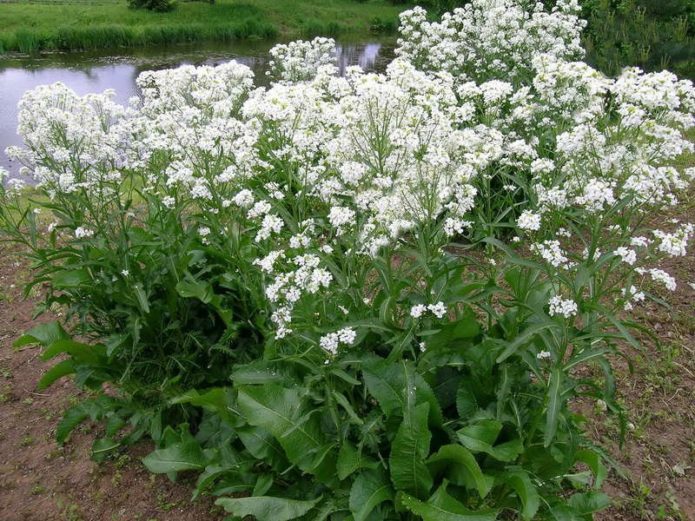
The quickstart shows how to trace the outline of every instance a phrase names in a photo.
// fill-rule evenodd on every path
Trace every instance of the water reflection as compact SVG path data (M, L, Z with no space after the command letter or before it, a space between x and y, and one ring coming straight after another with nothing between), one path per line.
M136 78L143 71L176 67L183 64L204 65L215 65L235 60L248 66L255 72L257 84L262 85L267 82L265 74L268 62L268 52L274 42L238 42L232 45L179 46L175 47L133 50L117 57L98 53L72 53L45 55L40 57L0 59L0 165L8 169L13 176L17 174L18 166L11 163L4 153L5 147L22 144L16 132L17 122L17 105L24 92L39 85L61 81L81 95L111 88L115 89L117 102L125 104L129 98L137 93ZM337 49L337 60L341 75L348 66L357 65L368 71L383 70L393 56L394 44L392 40L366 42L339 42Z

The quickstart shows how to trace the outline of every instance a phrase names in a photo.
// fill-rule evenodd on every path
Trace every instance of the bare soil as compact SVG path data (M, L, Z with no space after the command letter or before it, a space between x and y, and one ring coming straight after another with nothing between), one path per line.
M14 340L38 322L31 319L37 298L22 299L20 285L26 277L26 270L21 261L0 246L0 369L0 521L217 521L224 517L209 497L191 503L191 482L172 483L166 477L150 474L139 460L152 449L145 442L113 460L98 464L90 460L91 446L97 426L86 424L75 432L64 446L59 446L54 439L55 430L63 412L80 394L69 379L60 381L44 392L36 392L36 384L47 365L38 358L38 348L16 350L11 347Z

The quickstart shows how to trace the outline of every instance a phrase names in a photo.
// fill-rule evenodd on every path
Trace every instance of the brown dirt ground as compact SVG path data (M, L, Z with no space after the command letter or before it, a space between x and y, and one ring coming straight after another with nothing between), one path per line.
M85 425L76 431L62 448L54 440L55 429L64 409L80 394L69 380L60 381L45 392L37 392L35 386L47 364L38 359L38 349L15 350L10 346L16 338L37 323L31 319L36 299L23 300L19 288L27 273L21 262L0 245L0 376L0 521L217 521L224 517L208 497L191 504L191 482L172 483L166 477L151 475L139 461L150 450L146 443L135 447L114 460L99 465L91 461L89 455L96 425Z
M191 504L191 482L172 483L166 477L150 475L139 461L149 448L146 443L123 453L116 459L99 465L88 459L96 425L83 425L62 448L54 440L54 432L62 412L80 394L70 381L61 381L45 392L37 392L34 387L46 366L38 357L38 349L13 350L10 344L35 323L31 314L37 298L22 299L19 288L28 275L24 263L0 245L0 414L0 521L219 521L223 516L208 497ZM695 283L695 256L672 260L665 268L680 281L677 292L669 296L670 310L648 303L639 313L641 323L654 331L661 341L659 346L651 345L644 354L629 353L635 367L632 374L625 363L617 362L618 386L632 426L624 446L619 447L616 419L597 413L591 415L587 426L593 438L605 445L618 464L617 470L612 470L605 489L614 500L614 506L597 516L598 521L663 520L695 521L695 320L695 290L688 283ZM695 222L695 214L690 208L682 218Z

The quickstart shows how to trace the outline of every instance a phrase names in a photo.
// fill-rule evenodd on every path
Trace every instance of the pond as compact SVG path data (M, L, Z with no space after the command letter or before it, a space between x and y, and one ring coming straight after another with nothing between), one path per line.
M58 53L32 57L0 58L0 165L10 171L10 176L16 176L20 166L10 161L4 153L5 148L12 145L22 145L22 140L17 134L17 105L24 92L39 85L61 81L80 95L102 91L109 88L115 89L117 102L126 104L128 99L137 93L136 78L143 71L176 67L184 64L203 65L216 65L233 60L248 65L256 73L257 84L262 85L267 82L265 74L268 62L268 51L276 42L254 41L229 44L197 44L129 50L117 55L105 52L95 53ZM393 57L395 45L394 39L374 40L368 41L339 41L337 47L337 60L341 74L349 65L359 65L366 70L382 70Z

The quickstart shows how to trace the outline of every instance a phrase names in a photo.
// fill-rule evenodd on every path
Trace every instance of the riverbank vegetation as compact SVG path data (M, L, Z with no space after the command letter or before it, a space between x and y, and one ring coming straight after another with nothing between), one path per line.
M376 0L360 3L350 0L300 0L289 2L278 2L271 0L219 0L213 4L205 2L180 2L170 12L155 12L144 9L131 9L124 0L58 0L34 1L28 2L1 2L0 9L2 24L0 28L0 53L15 51L25 53L55 50L67 51L169 44L207 40L228 41L240 39L310 37L318 35L334 36L339 34L364 35L373 31L394 30L397 25L397 15L404 6L395 6L385 0Z
M61 445L86 421L100 422L90 453L97 462L116 458L144 439L155 446L141 461L152 474L195 476L195 497L210 494L233 519L250 517L259 521L587 519L611 503L602 488L614 463L607 447L586 431L597 423L581 411L595 409L619 441L633 430L617 387L616 370L659 341L659 332L636 320L647 306L663 306L689 281L675 278L671 263L684 258L695 229L687 220L665 217L687 206L694 182L692 131L695 94L692 83L667 72L646 74L634 67L611 79L583 62L577 3L561 0L553 11L514 0L474 0L470 7L433 23L421 7L403 13L397 57L382 74L352 68L341 78L334 64L335 42L325 38L276 46L270 53L269 88L256 89L251 69L238 63L145 72L138 77L139 94L124 107L113 102L113 92L80 96L61 83L29 90L19 106L19 132L25 144L7 151L38 183L29 198L16 178L0 188L0 221L5 239L35 263L27 290L40 289L44 298L39 310L59 317L34 327L14 343L17 348L32 348L53 366L37 382L41 392L68 376L86 393L67 410L55 433Z

